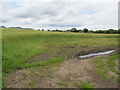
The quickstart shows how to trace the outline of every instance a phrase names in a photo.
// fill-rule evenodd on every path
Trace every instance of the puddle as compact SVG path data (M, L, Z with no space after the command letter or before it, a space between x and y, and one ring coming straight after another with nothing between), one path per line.
M111 51L101 52L92 54L84 55L79 56L79 58L83 59L86 58L99 55L103 55L112 53L116 50L109 50Z

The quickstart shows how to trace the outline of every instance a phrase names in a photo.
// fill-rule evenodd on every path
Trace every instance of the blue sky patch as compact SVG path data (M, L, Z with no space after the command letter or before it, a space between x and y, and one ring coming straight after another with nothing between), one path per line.
M15 8L19 8L20 6L16 4L18 3L15 2L8 2L8 6L9 5Z
M90 15L98 13L100 10L101 9L95 9L97 10L85 11L84 14Z
M59 27L78 27L83 25L79 24L81 25L73 25L75 24L69 25L56 25L52 24L54 25L50 25L48 26Z

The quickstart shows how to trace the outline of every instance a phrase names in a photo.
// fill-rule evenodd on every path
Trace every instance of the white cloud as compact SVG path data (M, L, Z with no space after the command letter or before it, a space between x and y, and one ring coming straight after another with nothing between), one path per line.
M55 29L69 29L73 27L75 27L79 29L87 28L92 29L104 29L113 28L117 29L118 13L118 0L103 0L105 1L99 0L89 0L89 3L88 0L74 0L77 2L74 2L70 0L65 2L62 1L58 2L60 1L55 2L55 0L52 0L48 2L49 1L45 0L45 2L39 0L38 2L34 0L34 2L31 0L28 2L21 2L16 0L16 3L12 3L6 1L4 2L2 14L3 17L2 22L3 20L3 25L10 26L16 26L29 27L36 28Z

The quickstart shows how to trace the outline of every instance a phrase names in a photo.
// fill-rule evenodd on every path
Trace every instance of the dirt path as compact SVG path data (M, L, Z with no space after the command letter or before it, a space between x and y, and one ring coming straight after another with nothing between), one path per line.
M55 71L51 73L55 77L42 77L38 74L44 70L40 68L42 67L36 68L38 69L33 69L34 73L34 75L32 76L29 74L31 69L21 70L15 72L10 75L7 80L7 88L21 88L28 87L27 83L28 84L29 82L32 87L43 88L63 88L66 86L58 84L61 82L65 82L67 84L67 88L75 88L75 87L74 83L76 82L83 81L91 84L94 85L95 88L116 88L118 87L117 83L110 81L112 82L110 82L106 80L95 72L93 65L91 62L93 58L90 58L82 60L76 58L69 60L65 60L61 65L60 67L57 67Z
M58 83L62 81L62 82L66 82L68 86L66 87L72 88L76 87L74 86L74 82L84 81L93 85L95 86L93 87L100 88L114 88L118 86L117 83L113 82L109 82L105 80L100 76L96 73L95 72L91 63L91 60L93 59L89 59L81 60L75 59L73 60L69 60L64 62L60 68L54 73L56 76L56 78L52 79L48 79L43 81L43 87L46 88L50 87L55 88L59 88L57 87L61 88L65 86L61 86L56 83Z

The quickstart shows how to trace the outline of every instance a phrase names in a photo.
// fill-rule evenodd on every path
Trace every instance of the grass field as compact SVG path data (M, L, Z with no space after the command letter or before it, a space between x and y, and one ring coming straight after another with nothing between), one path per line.
M109 81L112 79L110 78L112 78L118 82L120 82L120 77L119 79L117 75L119 75L120 73L118 70L119 70L118 68L118 64L117 60L118 62L118 57L119 53L115 53L114 55L107 57L109 56L102 56L98 58L97 58L94 60L93 61L96 68L96 72L100 75L105 79Z
M83 33L77 33L59 32L54 32L42 31L38 31L23 29L17 29L7 28L3 28L2 33L2 41L3 45L2 49L3 53L2 57L3 59L3 74L9 73L14 71L15 70L33 67L40 66L45 66L51 64L55 65L63 61L67 55L70 55L79 51L81 51L85 49L92 49L96 50L97 49L110 48L114 48L118 47L118 35L112 34L101 34ZM38 59L37 58L37 56L42 55L43 55L45 58L46 59L42 61L42 57L37 61L33 61ZM111 64L113 62L111 61L107 63ZM109 67L112 68L112 67L113 66Z

